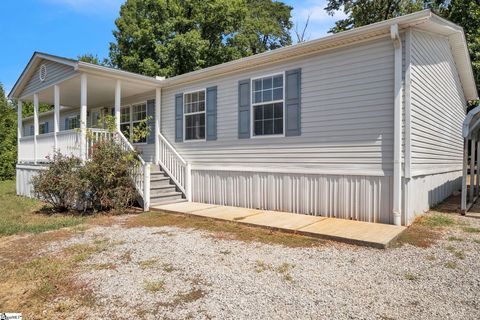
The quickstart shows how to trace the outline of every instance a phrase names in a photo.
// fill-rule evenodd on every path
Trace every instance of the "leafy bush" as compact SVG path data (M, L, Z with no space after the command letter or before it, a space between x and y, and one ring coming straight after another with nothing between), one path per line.
M84 200L89 202L95 210L106 210L113 209L118 211L122 211L131 205L135 199L136 191L131 175L131 170L137 163L138 159L133 151L124 151L118 144L111 140L100 141L93 145L91 150L92 160L87 162L80 172L82 181L87 181L87 192Z
M50 163L48 169L41 172L32 180L35 195L50 204L55 211L76 210L83 210L92 209L96 211L106 211L112 209L121 212L133 204L136 196L136 189L131 176L132 168L136 165L138 160L134 151L124 151L114 140L104 140L94 144L90 151L91 159L84 164L79 158L65 156L59 153L55 154Z
M78 203L78 194L85 186L85 182L80 178L79 171L81 163L81 159L71 156L65 156L60 153L56 153L53 157L48 159L52 162L47 169L41 172L36 176L32 178L32 183L35 195L50 204L55 211L64 211L75 208Z

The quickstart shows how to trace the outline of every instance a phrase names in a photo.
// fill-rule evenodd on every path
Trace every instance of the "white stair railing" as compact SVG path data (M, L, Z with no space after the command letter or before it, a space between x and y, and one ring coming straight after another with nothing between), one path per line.
M177 186L186 196L187 200L191 200L190 198L191 172L190 165L185 160L173 147L163 135L159 133L159 163L163 170L167 173Z
M139 161L131 170L131 175L137 190L142 198L144 203L143 204L144 210L148 211L150 203L150 164L145 162L140 156L137 156ZM128 151L135 151L135 150L127 138L123 134L122 132L118 131L115 133L117 143L121 146L123 150Z

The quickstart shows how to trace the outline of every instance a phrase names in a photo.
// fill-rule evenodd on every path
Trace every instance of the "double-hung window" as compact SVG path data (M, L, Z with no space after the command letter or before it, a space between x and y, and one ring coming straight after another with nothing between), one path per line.
M185 140L205 140L205 90L196 91L184 94L184 118L185 136Z
M71 116L66 118L65 125L65 130L70 130L78 128L80 128L80 117L79 115L77 116Z
M39 134L44 134L48 133L48 122L44 122L39 124Z
M283 135L284 131L284 73L276 75L253 79L252 80L252 104L253 124L252 126L253 136Z
M145 120L146 120L147 116L147 107L146 103L140 103L129 106L125 106L121 107L120 112L120 128L125 137L130 140L134 137L134 132L135 128L141 128L143 130L147 124ZM146 143L146 137L142 137L140 140L134 141L134 143Z

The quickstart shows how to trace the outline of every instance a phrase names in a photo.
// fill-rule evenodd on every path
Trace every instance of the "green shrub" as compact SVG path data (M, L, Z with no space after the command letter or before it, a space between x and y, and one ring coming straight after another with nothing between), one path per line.
M55 154L47 170L40 172L32 181L35 195L50 204L55 211L82 210L92 209L96 211L102 211L115 210L121 212L131 206L135 200L137 193L131 174L133 167L139 163L136 153L132 151L124 151L114 140L106 140L95 143L90 150L91 159L84 164L79 158L65 156L59 153Z
M131 151L124 151L118 144L111 140L105 140L94 144L91 151L92 159L85 164L81 171L81 180L86 181L88 191L85 195L85 201L90 203L94 210L108 210L113 209L118 211L122 211L133 204L137 192L131 176L131 172L133 167L139 163L135 152Z
M79 191L85 187L85 183L81 179L79 175L79 170L81 163L81 159L71 156L65 156L60 153L55 153L52 158L48 158L51 162L47 170L41 171L37 176L32 178L32 182L34 193L37 197L43 200L52 206L55 211L65 211L75 208L78 202L78 197Z

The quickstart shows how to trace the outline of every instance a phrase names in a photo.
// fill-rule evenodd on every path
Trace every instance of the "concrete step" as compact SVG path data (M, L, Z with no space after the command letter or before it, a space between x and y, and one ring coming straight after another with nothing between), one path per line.
M157 202L155 202L151 201L150 208L151 211L162 211L157 209L154 207L158 206L170 204L180 203L185 202L187 202L187 200L183 198L181 199L172 200L168 200Z
M157 188L152 190L151 188L150 193L150 197L165 196L167 196L179 194L181 195L183 193L175 191L177 190L175 186L171 186L167 188Z
M176 200L183 199L183 194L180 192L169 192L171 193L167 193L160 195L151 195L150 198L150 203L162 203L165 201Z

